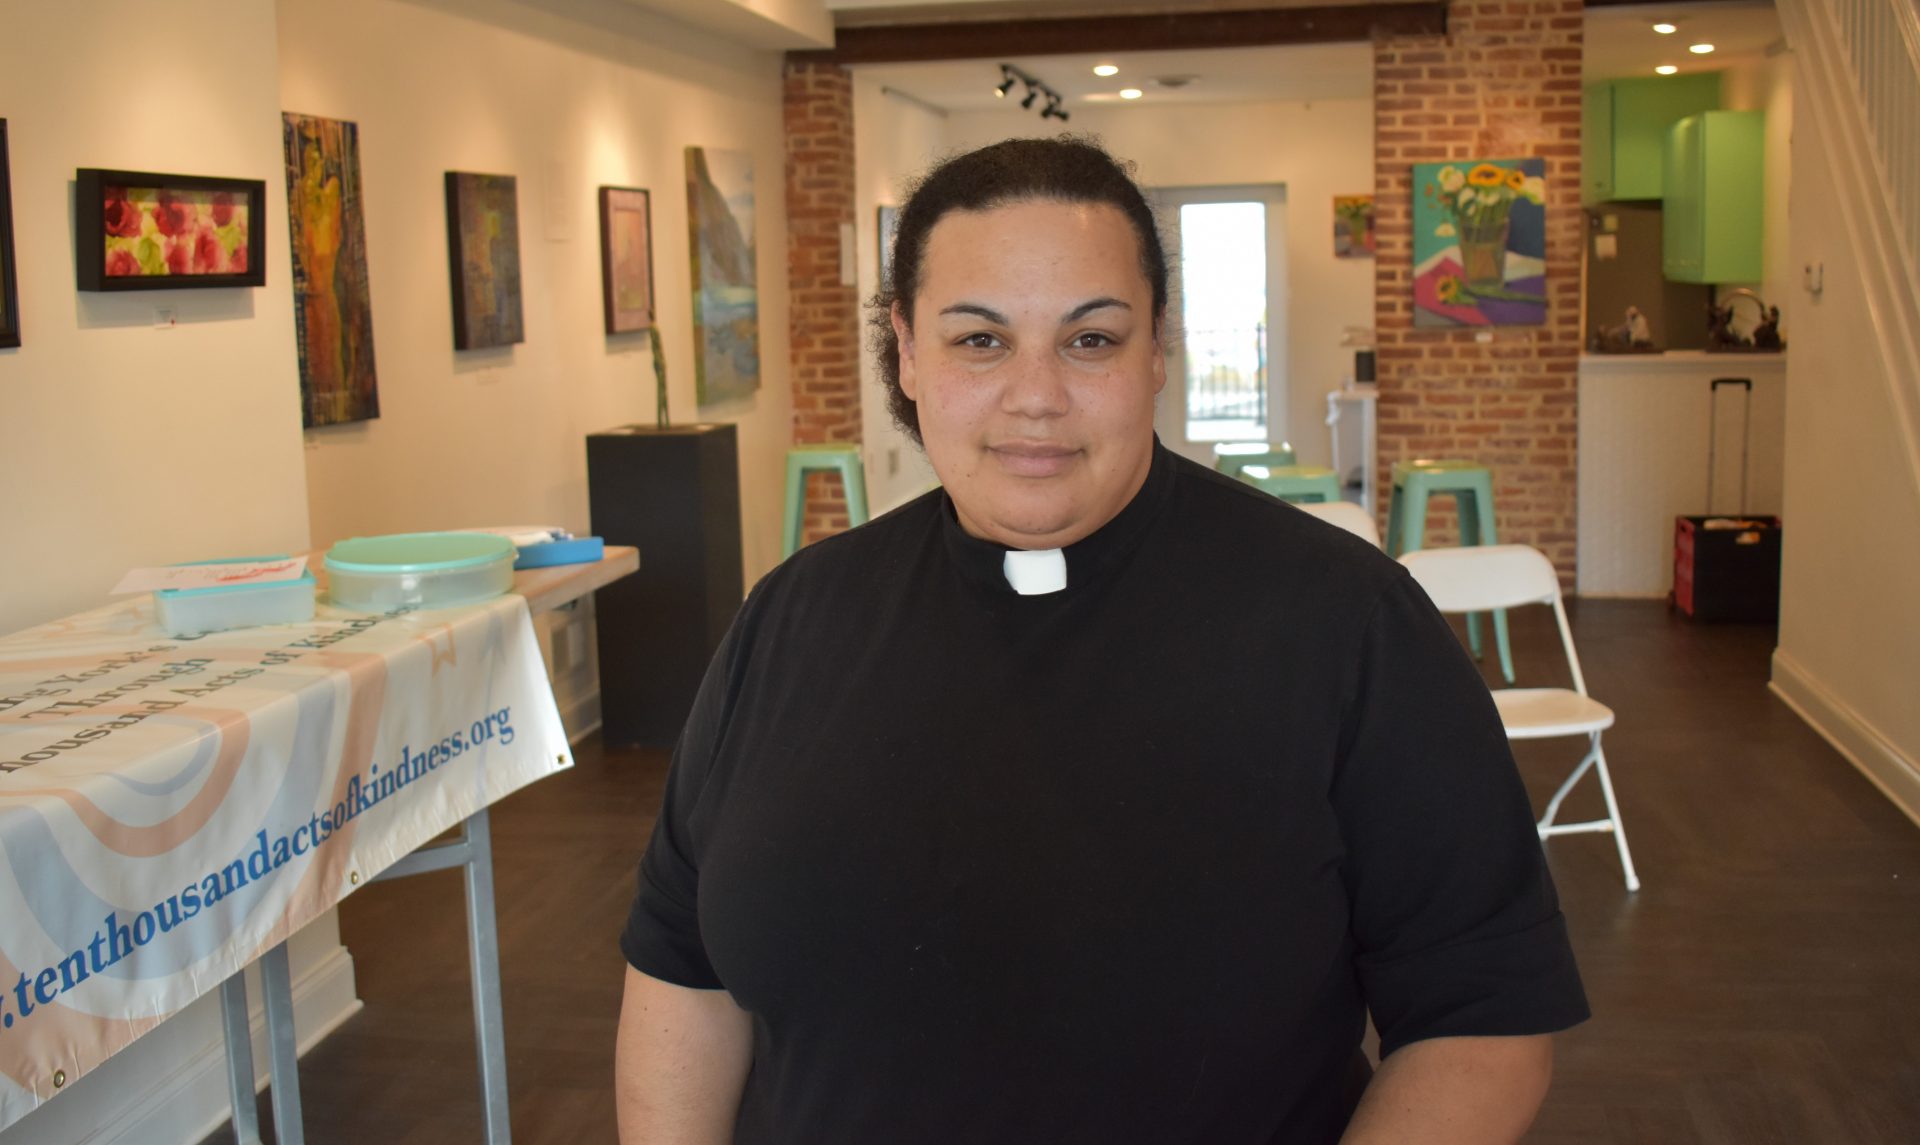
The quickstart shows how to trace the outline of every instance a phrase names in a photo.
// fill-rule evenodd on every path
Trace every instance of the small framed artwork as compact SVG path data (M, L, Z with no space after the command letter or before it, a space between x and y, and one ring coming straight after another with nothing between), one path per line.
M517 224L517 184L514 176L446 172L446 187L455 349L466 350L508 345L525 341Z
M899 207L890 205L877 206L876 225L879 281L882 291L888 288L894 245L897 232Z
M83 168L76 173L76 263L78 288L87 291L111 291L264 286L265 181Z
M1334 196L1334 253L1336 258L1374 258L1376 251L1374 198L1370 195Z
M599 188L600 226L605 332L610 335L646 331L652 323L653 295L649 192L643 189L603 186Z
M0 119L0 348L19 347L21 342L11 211L7 126L5 119Z
M1546 324L1544 207L1548 188L1544 158L1516 158L1413 165L1414 327L1530 326Z

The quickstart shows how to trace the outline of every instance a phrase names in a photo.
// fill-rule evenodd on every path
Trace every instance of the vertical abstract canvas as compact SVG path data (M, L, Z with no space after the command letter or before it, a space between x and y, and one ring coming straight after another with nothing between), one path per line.
M6 119L0 119L0 348L17 347L21 345L17 297L17 281L14 263L14 250L11 217L10 184Z
M1545 324L1545 160L1535 158L1468 161L1455 164L1418 164L1413 167L1414 326L1419 327L1514 326Z
M691 147L686 152L696 356L697 401L702 406L750 396L759 386L758 335L753 183L751 157L743 153Z
M1373 258L1376 250L1374 200L1372 195L1334 196L1334 253L1336 258Z
M379 414L361 181L355 123L283 112L283 144L286 169L303 427L309 428L378 418Z
M517 184L514 176L446 172L446 186L455 350L468 350L514 344L525 340L517 218Z
M653 310L652 259L650 224L650 198L647 190L604 186L599 189L605 331L608 335L643 331L651 327Z

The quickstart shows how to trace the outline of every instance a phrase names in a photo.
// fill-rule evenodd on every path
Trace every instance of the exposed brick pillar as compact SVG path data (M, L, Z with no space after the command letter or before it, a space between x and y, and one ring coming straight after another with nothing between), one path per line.
M862 437L860 398L860 312L857 288L840 283L841 225L854 223L855 183L851 72L834 64L787 62L784 73L785 185L788 226L788 269L791 306L791 367L794 443L859 442ZM809 477L802 544L848 528L844 491L836 474L816 474Z
M1388 490L1392 463L1426 455L1478 459L1494 467L1500 539L1540 547L1571 585L1575 562L1577 368L1580 350L1579 277L1583 229L1579 198L1583 5L1580 0L1453 0L1448 35L1383 38L1374 43L1379 425L1380 489ZM1415 329L1412 325L1412 163L1541 156L1546 162L1546 326L1485 329ZM1453 544L1458 536L1450 509L1429 521L1442 527L1431 543Z

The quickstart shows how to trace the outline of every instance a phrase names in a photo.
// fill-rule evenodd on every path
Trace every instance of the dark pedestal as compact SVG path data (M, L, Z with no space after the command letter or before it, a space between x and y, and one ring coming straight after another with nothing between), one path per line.
M591 529L609 545L636 545L641 559L638 572L598 591L596 601L603 736L608 745L670 747L677 740L710 659L744 599L736 428L730 424L670 427L628 426L587 436Z

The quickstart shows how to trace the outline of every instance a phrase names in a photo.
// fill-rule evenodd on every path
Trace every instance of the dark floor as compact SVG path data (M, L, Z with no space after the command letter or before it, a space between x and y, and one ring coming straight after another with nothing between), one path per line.
M1920 831L1766 690L1771 628L1691 625L1646 602L1590 601L1575 604L1574 623L1591 689L1621 716L1606 742L1644 890L1626 895L1610 838L1596 835L1554 839L1549 849L1596 1018L1559 1038L1555 1087L1529 1141L1542 1145L1709 1143L1716 1145L1910 1145L1920 1141ZM522 1145L613 1141L610 1057L623 971L614 943L664 778L663 753L603 751L584 743L577 768L510 797L493 812L514 1140ZM308 1140L373 1145L479 1142L481 1134L458 874L441 873L370 888L342 904L341 926L367 1007L302 1060ZM1555 683L1558 653L1548 617L1515 618L1521 683ZM1539 804L1579 755L1573 740L1522 745L1521 765ZM1598 802L1589 780L1567 809L1585 818Z

